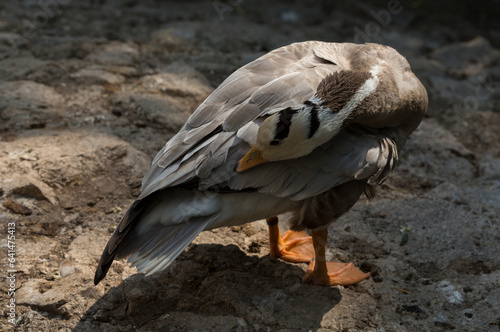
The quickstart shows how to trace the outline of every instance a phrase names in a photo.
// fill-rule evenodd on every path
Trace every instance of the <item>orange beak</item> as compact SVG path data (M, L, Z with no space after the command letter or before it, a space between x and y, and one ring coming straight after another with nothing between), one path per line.
M238 166L236 170L238 172L242 172L261 164L267 162L267 160L261 157L261 155L260 150L255 147L252 147L252 148L244 157L239 160L239 162Z

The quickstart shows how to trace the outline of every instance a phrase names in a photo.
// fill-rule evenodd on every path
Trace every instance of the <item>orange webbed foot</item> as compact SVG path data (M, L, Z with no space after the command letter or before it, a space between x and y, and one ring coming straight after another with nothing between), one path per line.
M325 262L319 263L316 268L316 261L312 260L309 266L308 270L303 278L303 283L312 283L318 285L324 285L328 286L341 285L346 286L355 284L370 277L370 273L365 273L356 268L353 263Z
M280 258L286 261L297 263L305 262L306 263L310 262L314 256L314 250L311 236L307 235L305 231L297 232L289 230L282 235L281 237L278 225L278 217L273 217L268 219L267 220L269 230L270 252L270 256L274 258Z
M274 258L280 258L286 261L297 263L306 262L311 262L314 256L314 250L311 236L307 235L305 231L297 232L289 230L283 234L276 244L271 243L271 250L270 255Z
M369 277L370 273L364 273L356 268L352 263L348 263L326 262L325 256L328 233L327 229L319 229L311 231L315 253L315 259L311 261L308 270L303 278L303 282L329 286L338 285L353 285Z

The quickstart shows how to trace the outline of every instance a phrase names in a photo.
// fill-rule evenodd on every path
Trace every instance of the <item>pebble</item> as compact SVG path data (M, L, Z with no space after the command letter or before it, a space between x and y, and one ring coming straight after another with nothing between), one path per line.
M30 215L32 214L32 210L24 205L15 200L11 199L8 199L3 202L3 206L11 211L11 212L22 215Z
M449 302L455 304L459 304L463 302L463 296L460 292L456 290L455 286L450 282L446 280L442 280L438 285L439 288Z
M60 276L64 278L65 277L70 275L73 274L79 270L73 265L74 264L70 261L66 260L62 262L60 268L59 267Z
M18 187L13 189L12 193L15 194L26 197L30 198L34 198L40 200L48 200L37 186L33 184L29 184L24 186Z

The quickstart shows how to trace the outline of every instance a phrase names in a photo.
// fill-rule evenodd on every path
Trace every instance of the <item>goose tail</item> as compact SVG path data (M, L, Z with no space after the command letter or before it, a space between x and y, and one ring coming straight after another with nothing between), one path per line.
M215 219L219 208L218 200L210 194L202 193L196 190L190 190L176 189L165 192L155 193L140 200L135 201L126 213L110 238L102 254L94 276L94 284L97 285L105 276L114 260L129 257L128 262L135 266L139 272L143 272L149 275L167 268L184 250L196 237L203 230Z

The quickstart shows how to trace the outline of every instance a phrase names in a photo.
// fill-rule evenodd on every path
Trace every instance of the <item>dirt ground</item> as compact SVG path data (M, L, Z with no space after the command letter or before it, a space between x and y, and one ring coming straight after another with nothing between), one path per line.
M445 4L428 1L315 2L311 1L181 1L96 0L85 1L53 0L0 3L0 229L1 233L0 330L31 331L500 331L500 30L498 1L464 1ZM122 261L114 263L106 279L96 287L92 282L94 270L107 239L140 189L141 180L155 154L215 87L234 70L276 47L303 40L375 42L391 45L408 58L413 70L429 90L429 113L407 144L396 172L371 201L361 200L352 210L330 226L328 258L353 262L363 270L372 272L371 278L350 287L321 287L300 283L307 264L293 264L269 258L265 221L205 232L165 271L146 278Z

